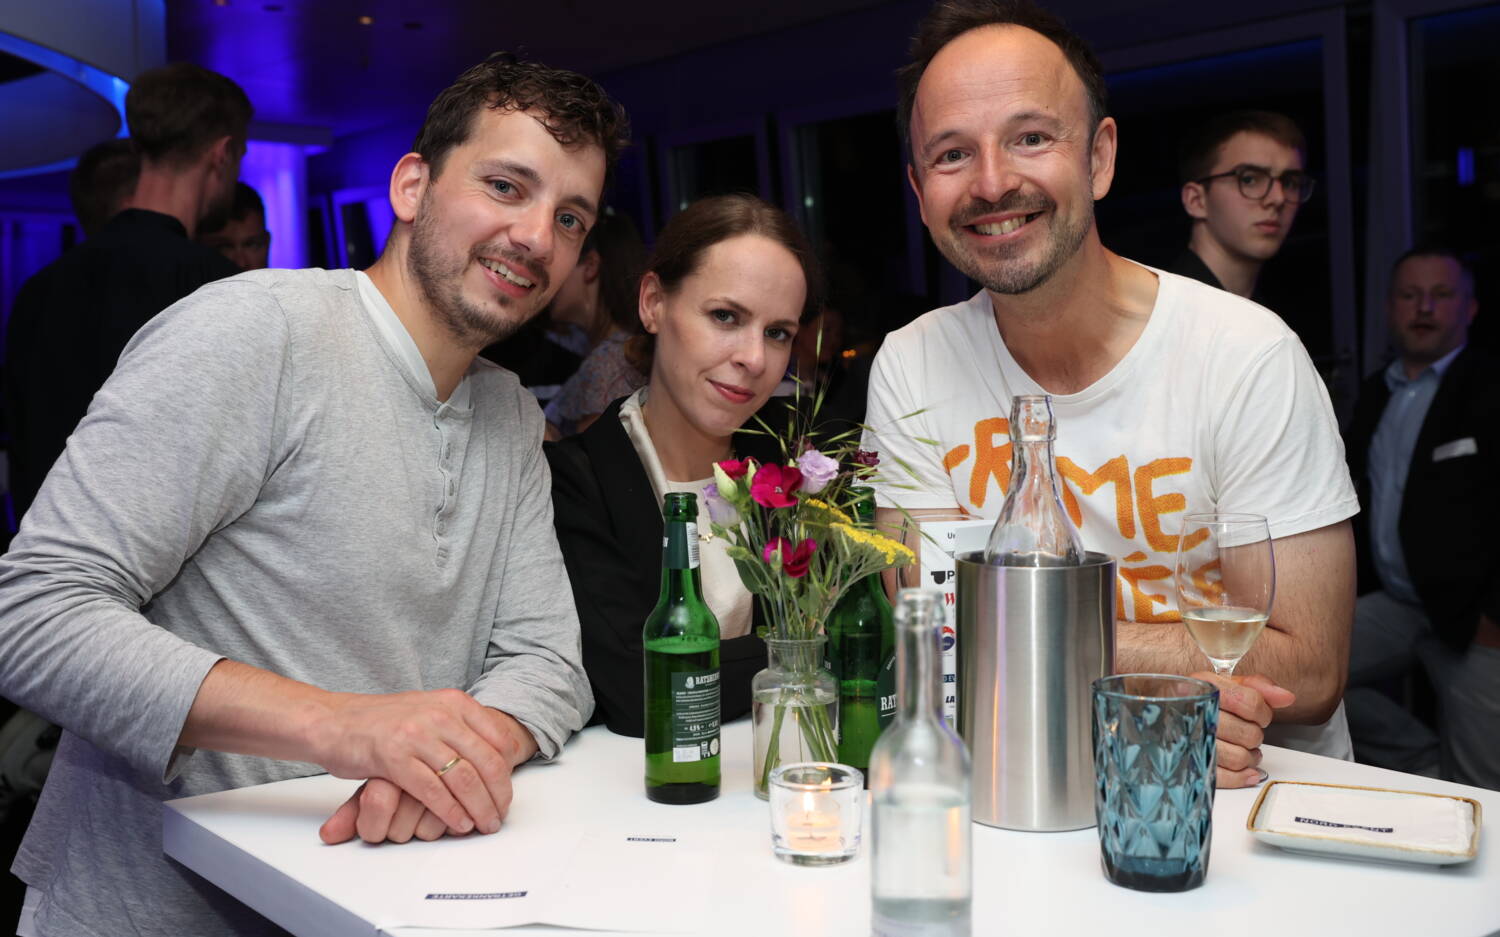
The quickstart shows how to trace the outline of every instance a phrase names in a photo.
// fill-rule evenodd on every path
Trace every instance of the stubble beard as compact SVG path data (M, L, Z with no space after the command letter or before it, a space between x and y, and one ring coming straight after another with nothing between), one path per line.
M448 259L439 247L438 222L429 203L429 196L425 194L414 222L407 254L408 269L428 303L436 320L465 347L482 348L510 337L539 312L543 305L535 300L548 295L546 274L508 251L486 251L487 254L504 256L525 269L535 284L536 296L522 299L500 298L500 312L493 313L468 300L463 293L463 277L470 263L477 263L477 253ZM525 306L529 303L536 303L531 309Z
M1093 223L1092 198L1084 198L1084 214L1073 222L1066 222L1057 214L1055 201L1043 194L1025 196L1013 192L996 203L973 199L952 215L945 237L938 241L939 250L956 268L991 292L1003 295L1025 294L1047 283L1079 249ZM963 227L970 221L988 214L1013 212L1046 212L1052 227L1043 251L1036 260L1028 262L1020 255L1026 248L1021 245L1005 245L992 249L975 250L966 243Z

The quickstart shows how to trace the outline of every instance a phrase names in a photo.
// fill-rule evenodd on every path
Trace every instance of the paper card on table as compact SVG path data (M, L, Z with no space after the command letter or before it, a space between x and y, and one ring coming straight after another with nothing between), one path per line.
M540 924L581 929L667 933L700 933L704 929L714 861L712 852L693 839L674 832L598 832L571 839L574 848L523 862L498 869L488 865L446 866L440 878L422 878L411 891L389 905L378 923L382 932L401 927L472 929L495 929Z
M430 853L410 868L418 870L397 887L387 883L376 923L382 932L399 927L487 929L546 923L568 871L566 860L576 848L582 836L541 838L534 833L511 836L504 850L468 848L489 842L456 840L434 844L408 844L400 848ZM448 846L444 849L425 849L429 846Z
M567 866L568 871L559 896L562 900L545 922L567 927L669 933L703 933L712 929L707 898L712 892L716 855L699 835L639 830L598 832L585 836Z

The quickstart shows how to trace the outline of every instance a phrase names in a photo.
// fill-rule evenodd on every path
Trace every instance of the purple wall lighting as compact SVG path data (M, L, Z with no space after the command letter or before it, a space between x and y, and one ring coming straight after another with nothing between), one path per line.
M272 236L270 266L280 268L300 268L308 265L307 207L308 202L306 160L308 148L305 144L261 141L251 139L241 165L240 178L262 196L266 210L266 225Z

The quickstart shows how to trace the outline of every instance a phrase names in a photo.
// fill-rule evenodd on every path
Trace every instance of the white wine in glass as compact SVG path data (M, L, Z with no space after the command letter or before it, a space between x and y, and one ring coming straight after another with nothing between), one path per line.
M1179 607L1187 630L1210 661L1215 674L1231 675L1239 661L1248 653L1267 622L1274 597L1274 555L1265 517L1248 514L1191 514L1184 517L1175 570Z

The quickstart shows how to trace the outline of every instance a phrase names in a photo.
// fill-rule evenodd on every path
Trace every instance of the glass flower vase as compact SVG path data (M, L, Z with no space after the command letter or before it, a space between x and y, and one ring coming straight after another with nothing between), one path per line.
M822 665L825 636L804 639L766 638L769 666L755 675L751 684L755 792L760 799L767 799L770 774L780 765L801 762L836 762L838 753L838 683Z

